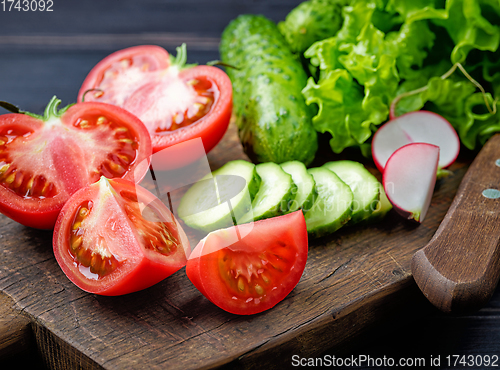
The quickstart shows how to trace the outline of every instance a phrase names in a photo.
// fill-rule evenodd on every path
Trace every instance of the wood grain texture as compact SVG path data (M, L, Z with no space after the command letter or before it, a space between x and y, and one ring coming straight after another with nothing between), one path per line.
M412 271L415 280L426 297L437 307L445 312L457 312L479 309L490 299L497 285L500 273L500 198L491 199L482 195L485 189L498 189L500 182L500 166L495 163L500 157L500 135L496 135L489 140L477 156L466 174L455 198L440 227L428 245L416 253L412 261Z
M0 292L0 358L6 359L27 353L31 349L33 344L30 324L31 320L14 307L15 303L11 298Z
M429 241L444 216L467 166L458 162L454 168L454 175L439 182L428 216L421 226L410 223L391 212L382 223L371 226L345 228L330 236L311 241L308 261L301 281L286 299L269 311L249 317L242 317L224 312L205 299L192 285L182 270L157 285L143 291L119 297L103 297L85 293L72 284L63 274L52 255L51 232L26 228L4 217L0 217L0 231L4 258L0 275L0 289L10 295L21 309L34 319L36 342L48 367L56 369L71 367L83 368L130 369L141 367L180 369L211 368L230 363L241 368L249 368L264 362L271 367L291 360L291 354L318 355L329 348L344 345L369 326L382 319L393 309L405 305L398 297L404 296L413 284L410 269L410 256ZM232 124L222 142L208 156L213 169L234 158L244 158L235 128ZM201 235L188 231L193 246Z

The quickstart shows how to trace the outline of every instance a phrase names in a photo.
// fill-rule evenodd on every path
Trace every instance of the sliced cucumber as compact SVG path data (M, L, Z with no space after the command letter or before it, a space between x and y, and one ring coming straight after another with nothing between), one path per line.
M284 171L279 165L272 162L267 162L256 165L256 170L261 180L260 187L252 203L252 209L239 220L239 224L276 216L283 214L286 209L289 202L293 197L296 192L297 187L292 180L292 176Z
M293 212L301 208L305 212L311 208L314 202L316 195L314 178L307 171L307 169L303 162L296 161L288 161L280 165L284 171L291 175L293 181L297 187L297 189L288 207L288 212Z
M304 214L308 232L317 237L331 233L337 230L345 224L350 218L353 199L353 194L349 186L344 183L335 173L325 168L318 167L307 170L313 177L315 181L315 187L318 195L311 209Z
M240 218L245 215L251 207L252 201L260 186L260 180L254 164L243 160L236 160L227 163L223 166L205 177L191 187L181 199L177 212L180 218L190 227L207 232L222 228L229 227L237 223L241 223Z
M380 199L377 203L375 209L372 214L367 217L366 219L362 220L361 224L369 224L377 222L383 219L385 216L393 207L388 199L383 187L383 185L379 182L380 192Z
M361 163L347 160L328 162L322 166L337 174L343 182L347 184L351 189L353 194L352 213L349 224L354 224L370 216L378 205L380 193L380 184L376 177L369 172Z

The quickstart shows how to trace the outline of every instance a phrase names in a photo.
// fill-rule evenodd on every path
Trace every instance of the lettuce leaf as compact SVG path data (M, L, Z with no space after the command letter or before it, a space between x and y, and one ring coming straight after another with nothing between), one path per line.
M458 61L490 92L487 98L493 106L494 97L500 97L500 52L498 48L500 39L500 0L352 0L350 5L343 8L343 26L335 36L314 43L304 54L314 68L320 70L315 81L312 77L303 91L307 104L316 104L319 109L313 120L315 128L321 132L329 132L332 136L330 143L333 151L337 153L350 146L365 146L378 125L387 120L391 102L399 94L426 86L425 91L406 97L398 103L396 115L423 108L432 110L448 119L456 129L465 146L473 150L477 143L482 143L493 133L499 131L499 115L485 110L484 96L458 71L446 79L440 77Z

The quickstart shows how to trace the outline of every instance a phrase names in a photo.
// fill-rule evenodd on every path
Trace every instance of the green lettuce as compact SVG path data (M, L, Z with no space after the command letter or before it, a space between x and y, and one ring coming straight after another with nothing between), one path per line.
M400 100L396 108L396 115L419 109L428 109L442 115L452 123L466 147L473 149L494 133L500 130L500 116L494 110L495 98L500 96L500 53L498 48L500 39L500 0L354 0L342 10L343 26L335 36L314 43L304 54L313 68L320 72L310 78L303 92L307 104L317 104L318 112L312 121L317 131L331 134L330 144L334 152L339 153L347 147L356 146L364 148L379 125L388 119L392 101L402 93L420 89L419 93L412 94ZM472 77L484 87L487 92L484 96L472 82L457 70L445 79L441 77L457 62L461 63ZM486 109L485 99L491 109Z

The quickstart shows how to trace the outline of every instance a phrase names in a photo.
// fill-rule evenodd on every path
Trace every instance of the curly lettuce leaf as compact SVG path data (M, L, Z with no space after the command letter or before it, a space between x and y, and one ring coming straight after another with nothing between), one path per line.
M486 96L493 107L495 97L500 97L500 0L353 0L343 11L343 24L336 36L315 43L304 54L319 71L317 83L310 80L303 92L309 104L317 104L320 109L314 121L318 131L332 133L332 139L330 143L334 152L339 152L348 146L363 146L380 124L386 120L391 101L401 93L425 87L425 91L406 97L399 102L396 111L397 115L420 109L432 110L448 119L456 129L465 146L472 149L479 143L483 143L493 132L499 131L499 114L485 110L484 96L458 71L446 79L440 78L455 62L460 62L467 70L491 94ZM344 108L338 105L343 103L342 94L348 96Z
M435 19L434 23L445 28L455 44L455 46L451 54L451 59L452 63L464 63L470 51L475 49L494 52L498 49L500 40L500 2L497 0L446 0L446 11L449 16L445 19Z
M303 94L306 99L306 104L317 104L318 108L318 113L313 119L313 125L318 132L331 134L330 146L335 153L339 153L347 147L354 146L367 140L372 134L370 123L370 117L362 107L364 95L358 84L353 79L351 75L344 69L337 69L330 72L318 84L310 77L307 84L303 90Z

